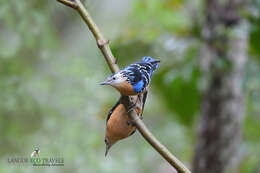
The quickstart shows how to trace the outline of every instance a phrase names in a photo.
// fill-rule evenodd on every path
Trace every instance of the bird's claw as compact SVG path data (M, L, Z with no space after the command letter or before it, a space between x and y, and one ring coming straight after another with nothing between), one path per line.
M135 126L135 123L131 121L127 121L127 125L130 126Z
M136 107L137 103L133 103L135 104L130 105L127 112L128 114L130 112Z

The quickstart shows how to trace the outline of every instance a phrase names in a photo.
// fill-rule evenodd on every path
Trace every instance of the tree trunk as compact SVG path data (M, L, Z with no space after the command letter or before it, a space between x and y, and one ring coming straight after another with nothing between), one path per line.
M240 16L239 11L246 4L242 4L243 0L239 1L231 0L207 0L206 11L206 18L202 32L202 36L204 43L201 49L201 69L203 76L203 80L204 88L202 92L202 102L201 106L202 120L199 128L197 144L195 150L195 154L193 162L193 173L216 173L237 172L239 147L241 136L241 127L243 120L245 109L242 89L242 85L244 66L247 59L247 48L248 44L247 33L247 24Z

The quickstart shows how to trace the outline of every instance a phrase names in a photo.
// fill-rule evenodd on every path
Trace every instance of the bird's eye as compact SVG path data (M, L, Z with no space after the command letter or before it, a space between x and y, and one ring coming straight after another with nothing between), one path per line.
M116 78L114 77L111 79L116 80Z
M105 139L104 142L107 143L107 139Z

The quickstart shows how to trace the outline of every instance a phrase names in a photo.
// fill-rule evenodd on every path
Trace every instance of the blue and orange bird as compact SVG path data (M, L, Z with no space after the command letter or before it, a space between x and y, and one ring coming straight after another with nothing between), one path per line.
M136 128L131 122L127 114L127 112L123 104L122 103L122 96L119 100L113 107L109 112L107 117L106 124L106 128L105 139L106 149L105 156L106 156L108 152L112 145L113 145L120 140L124 139L134 134L136 130ZM136 105L134 109L139 117L141 118L142 116L143 110L147 95L147 91L145 93L141 95L141 99L139 101L137 97L131 97L131 101L136 102Z
M121 94L121 95L128 96L138 95L148 90L153 72L154 70L158 68L160 60L151 58L151 57L146 56L148 57L143 57L142 61L140 62L134 63L130 65L124 69L110 75L105 81L100 84L103 85L109 85L113 87L118 90Z
M142 61L130 65L124 69L120 71L113 74L107 78L105 82L101 83L103 85L110 85L116 89L124 96L129 96L138 95L138 97L131 97L131 101L135 103L133 108L139 117L142 117L142 114L148 91L152 75L154 70L158 68L159 60L154 59L150 57L143 57ZM106 156L112 145L118 141L128 137L132 135L136 131L136 127L132 124L127 114L128 113L125 108L122 102L122 96L119 100L110 111L107 117L106 124L106 131L105 138L106 150L105 154Z

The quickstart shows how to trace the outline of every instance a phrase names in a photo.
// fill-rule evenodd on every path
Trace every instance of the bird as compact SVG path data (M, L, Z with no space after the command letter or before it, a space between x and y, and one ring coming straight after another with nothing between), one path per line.
M131 64L127 67L109 76L105 81L100 84L103 85L109 85L113 87L118 90L121 94L121 95L128 96L138 95L147 91L150 85L151 78L154 70L158 68L160 60L158 59L154 59L148 56L142 58L142 61Z
M136 130L136 128L129 118L126 110L122 102L122 97L121 97L108 113L106 121L106 127L105 140L104 140L106 147L105 156L107 156L108 152L112 145L113 145L120 140L124 139L134 134ZM137 114L140 118L142 118L142 114L143 112L144 106L147 96L147 92L144 92L141 96L141 100L136 102L138 103L137 104L135 108L134 108ZM131 101L135 102L138 98L136 97L131 97Z
M36 149L31 153L31 158L35 157L39 157L39 155L40 151L38 147L34 148Z

